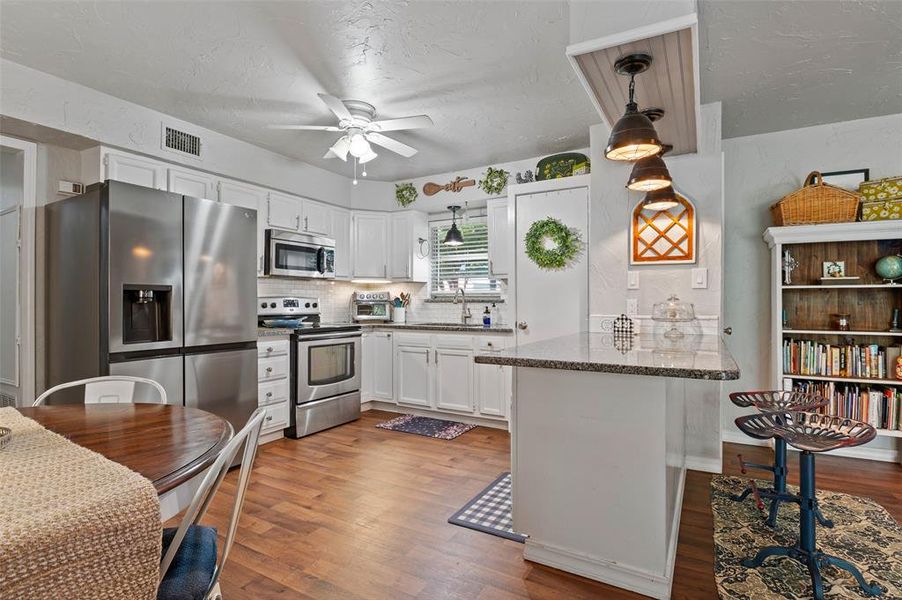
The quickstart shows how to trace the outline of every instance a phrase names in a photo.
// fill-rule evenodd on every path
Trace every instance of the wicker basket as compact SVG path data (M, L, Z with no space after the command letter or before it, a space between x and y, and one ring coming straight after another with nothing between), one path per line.
M828 223L855 222L857 215L861 196L857 193L823 183L822 175L816 171L809 174L803 187L785 196L770 208L774 223L778 226L789 225Z

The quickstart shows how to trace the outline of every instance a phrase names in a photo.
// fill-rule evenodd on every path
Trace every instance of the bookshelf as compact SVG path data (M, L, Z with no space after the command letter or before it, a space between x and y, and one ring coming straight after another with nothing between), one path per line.
M838 410L861 410L877 398L867 392L891 393L885 405L878 402L879 415L892 401L896 403L892 428L878 428L878 437L902 439L902 381L894 378L892 362L896 348L902 347L902 332L889 332L892 308L902 308L902 281L896 284L886 283L876 275L873 265L879 257L902 253L902 221L885 221L779 227L766 229L764 237L771 250L772 293L771 338L774 389L785 389L801 385L828 387L837 397ZM824 261L845 261L846 276L857 276L862 279L854 283L827 285L820 283ZM860 372L848 373L851 354L842 348L861 348L861 355L855 355L855 367L864 369L858 361L867 362L874 376L863 376ZM784 283L783 254L788 249L797 262L790 284ZM808 344L801 360L809 359L804 372L798 362L801 358L784 347L790 341ZM850 314L850 331L837 330L832 314ZM896 451L887 453L885 446L874 453L876 458L894 454L897 460L902 456L902 442L897 442ZM884 371L878 378L876 369L881 353L886 354ZM843 353L843 369L836 369L838 363L833 363L834 353ZM865 445L856 455L866 457L869 450ZM820 353L810 357L811 347ZM784 310L788 323L783 322Z

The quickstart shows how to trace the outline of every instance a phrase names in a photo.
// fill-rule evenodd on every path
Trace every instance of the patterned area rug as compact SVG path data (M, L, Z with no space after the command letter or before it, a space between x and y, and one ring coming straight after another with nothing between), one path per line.
M732 501L729 496L742 490L746 480L735 477L713 476L711 496L714 523L715 553L715 575L721 599L740 600L802 599L813 597L808 572L798 561L786 558L769 558L759 569L749 569L739 564L742 559L753 557L759 548L772 545L792 546L797 542L799 509L794 503L781 506L776 528L772 531L764 525L764 518L751 497L740 503ZM818 490L817 495L820 507L826 517L834 521L834 529L817 526L818 549L847 560L860 568L868 582L875 581L885 590L880 599L902 599L902 528L884 508L871 499L833 492ZM847 572L829 566L822 569L826 599L864 598L855 581ZM759 486L766 487L768 482L758 481ZM790 486L791 493L797 493L797 488Z
M438 439L451 440L476 427L477 425L406 414L385 422L377 424L376 427L400 432L415 434Z
M511 476L510 472L505 472L448 519L449 523L487 533L522 543L525 542L526 536L514 532L512 528L511 501Z

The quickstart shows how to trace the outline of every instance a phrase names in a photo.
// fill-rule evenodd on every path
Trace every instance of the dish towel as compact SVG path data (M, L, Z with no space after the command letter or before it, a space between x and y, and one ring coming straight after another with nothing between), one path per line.
M156 599L162 538L158 496L151 482L137 473L94 452L71 442L23 416L15 408L0 408L0 426L12 429L11 440L0 451L0 587L3 597L25 600L53 598L82 599Z

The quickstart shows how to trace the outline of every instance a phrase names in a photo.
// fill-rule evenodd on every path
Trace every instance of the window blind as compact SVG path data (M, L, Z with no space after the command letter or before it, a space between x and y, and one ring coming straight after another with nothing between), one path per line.
M450 223L432 224L431 231L432 260L431 265L431 293L433 297L452 295L466 282L465 292L482 295L491 295L500 294L500 285L489 275L488 241L488 226L484 220L478 221L472 220L466 223L457 223L465 243L458 246L450 246L442 244L451 225Z

